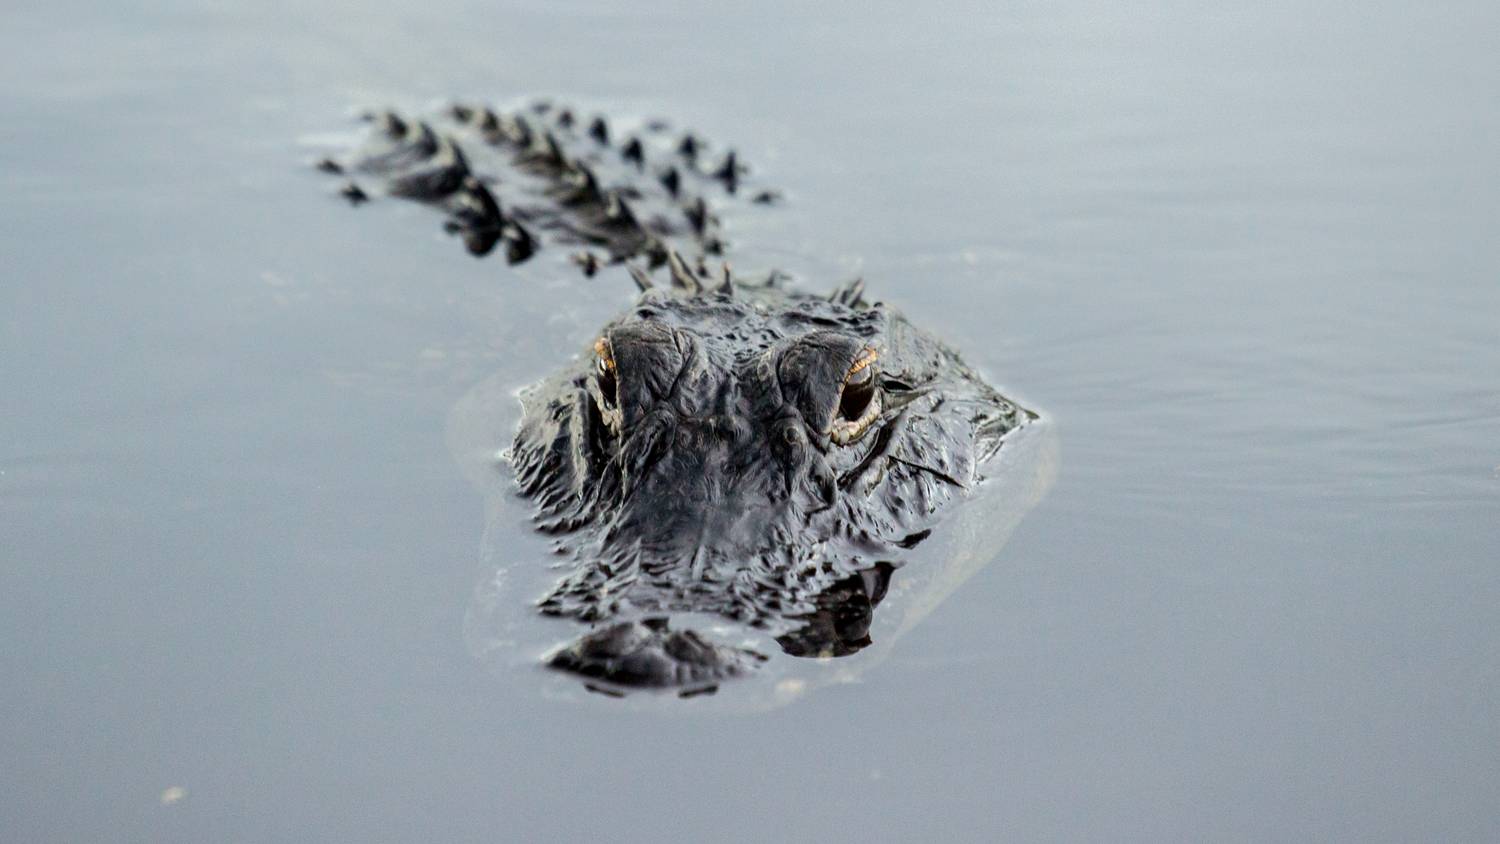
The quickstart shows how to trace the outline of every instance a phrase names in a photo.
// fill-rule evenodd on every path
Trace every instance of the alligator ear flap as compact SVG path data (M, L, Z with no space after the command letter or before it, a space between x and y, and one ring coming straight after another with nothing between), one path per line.
M672 280L676 286L681 288L691 295L698 295L702 289L699 281L676 250L669 251L668 264Z
M845 305L849 307L859 307L865 304L863 298L864 283L862 278L856 278L833 291L828 297L829 301Z
M636 266L630 265L628 270L633 280L641 292L647 291L653 288L653 283L647 272Z

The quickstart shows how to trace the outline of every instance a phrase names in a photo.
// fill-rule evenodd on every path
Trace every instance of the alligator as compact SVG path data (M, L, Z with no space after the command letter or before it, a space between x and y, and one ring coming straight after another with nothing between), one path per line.
M482 258L501 246L508 264L528 262L546 239L579 247L573 258L590 277L603 265L641 256L653 268L663 266L672 250L719 256L726 249L707 192L710 187L730 196L747 192L750 203L765 205L778 202L779 192L764 188L741 191L746 168L732 149L715 162L706 162L708 142L688 132L673 142L662 162L662 138L669 128L664 121L649 121L614 146L609 122L596 115L584 130L572 110L543 101L505 115L484 106L453 105L442 118L472 142L467 153L459 135L435 129L431 121L408 118L391 111L366 113L363 118L372 125L366 143L351 156L321 158L317 166L326 173L376 177L387 195L431 204L446 212L445 230L460 237L469 253ZM353 205L364 204L372 195L352 178L339 191ZM470 163L480 152L489 152L495 168L484 172Z
M660 122L642 122L638 133L616 139L604 117L582 122L568 109L541 104L506 112L458 104L429 123L388 112L369 115L369 140L350 154L320 162L321 170L379 182L385 194L433 205L471 253L525 263L549 244L567 245L585 275L621 263L639 290L633 306L601 328L574 361L522 392L520 418L501 460L511 468L510 494L528 501L535 529L549 540L555 558L534 610L583 628L539 655L541 663L610 696L649 689L690 697L717 690L725 681L762 674L775 654L826 659L850 656L869 648L875 609L904 583L943 581L944 566L970 571L985 560L1049 482L1050 463L1001 460L1041 417L996 390L944 343L850 281L821 296L790 285L779 272L751 280L721 262L729 246L709 199L775 203L779 193L747 184L747 168L732 151L702 166L708 144L693 134L670 138ZM977 512L966 539L980 548L948 547L922 563L930 576L911 578L908 562L956 506L989 486L1014 497ZM465 425L478 432L507 396L467 402ZM369 199L367 189L350 180L340 191L353 202ZM1025 481L1005 487L986 474L1009 469ZM515 611L497 603L498 588L479 613Z

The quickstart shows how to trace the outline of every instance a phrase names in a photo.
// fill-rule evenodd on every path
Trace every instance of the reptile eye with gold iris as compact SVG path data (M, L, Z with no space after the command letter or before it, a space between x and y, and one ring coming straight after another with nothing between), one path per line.
M831 441L840 445L851 443L863 435L881 412L881 405L878 384L877 351L867 347L851 364L842 386L829 433Z
M619 403L619 391L617 367L608 341L602 337L594 343L595 363L594 385L596 389L592 391L601 416L607 427L618 435L622 424L622 415Z

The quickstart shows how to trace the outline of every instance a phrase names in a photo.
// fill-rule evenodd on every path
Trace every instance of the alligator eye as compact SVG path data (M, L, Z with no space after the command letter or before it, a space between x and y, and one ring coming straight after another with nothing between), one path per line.
M865 432L879 415L881 408L876 368L877 352L872 348L867 348L851 365L840 392L829 434L834 443L842 445L855 441Z
M595 387L594 396L602 418L611 432L618 433L622 422L622 415L619 408L617 368L608 343L604 338L599 338L594 345L595 359Z

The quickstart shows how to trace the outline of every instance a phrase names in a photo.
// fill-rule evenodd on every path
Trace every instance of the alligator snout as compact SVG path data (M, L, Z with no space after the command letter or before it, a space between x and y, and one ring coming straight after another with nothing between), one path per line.
M718 644L690 629L672 630L668 619L663 616L616 623L591 632L547 656L548 665L607 685L590 687L607 694L622 694L625 689L654 688L676 688L683 697L712 692L719 682L747 674L768 658L755 650Z

